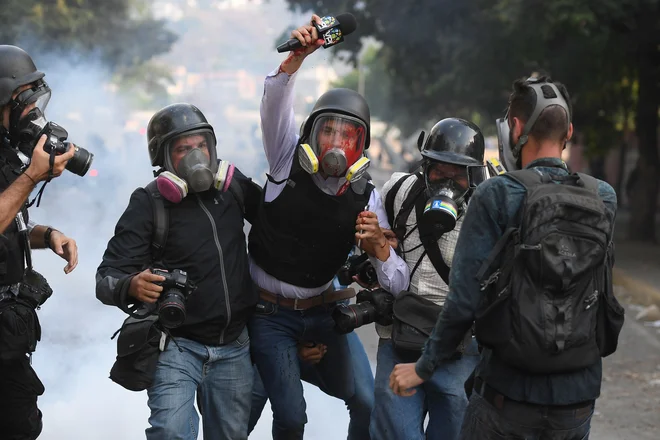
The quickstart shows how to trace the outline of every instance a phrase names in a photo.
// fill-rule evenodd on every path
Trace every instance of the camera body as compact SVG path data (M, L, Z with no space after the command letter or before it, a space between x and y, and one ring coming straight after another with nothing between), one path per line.
M366 253L350 256L343 266L337 271L337 278L340 284L346 286L353 283L353 276L357 275L361 282L369 286L372 286L378 283L377 274Z
M39 109L33 109L21 121L21 125L19 128L19 134L21 141L18 148L27 156L31 157L36 144L42 135L46 135L47 139L43 147L45 152L51 154L60 155L66 153L73 145L66 141L68 137L68 132L60 125L50 121L47 121ZM66 163L66 170L83 177L89 169L93 160L93 154L81 147L73 146L75 150L72 158Z
M374 289L366 289L359 292L356 297L356 304L346 305L342 304L336 306L332 313L332 317L335 323L335 331L341 334L346 334L361 326L375 322L384 326L391 325L393 320L393 312L394 296L381 287Z
M156 311L163 326L167 328L174 328L178 327L184 323L186 318L186 311L185 302L190 294L194 291L194 287L189 280L186 272L178 269L173 270L170 272L151 268L153 274L162 276L166 279L156 283L164 288L158 300Z

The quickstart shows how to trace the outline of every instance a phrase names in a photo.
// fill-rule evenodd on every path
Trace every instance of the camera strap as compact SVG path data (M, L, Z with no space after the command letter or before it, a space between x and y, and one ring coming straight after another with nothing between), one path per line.
M36 207L39 207L42 196L46 185L52 180L53 176L53 171L55 155L55 149L51 148L49 159L49 165L48 178L44 182L39 191L35 197L32 201L28 203L27 208L31 207L37 201Z

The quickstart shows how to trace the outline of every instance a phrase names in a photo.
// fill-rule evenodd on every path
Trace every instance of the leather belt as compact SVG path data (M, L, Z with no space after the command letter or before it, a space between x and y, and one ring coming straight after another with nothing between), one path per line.
M286 298L268 291L261 288L258 288L261 299L288 308L295 310L303 310L322 305L330 305L342 300L354 297L356 294L354 289L350 288L339 290L332 290L332 286L331 288L316 296L302 299L296 299Z
M544 405L515 401L503 395L486 383L482 378L477 376L474 380L474 385L473 390L484 398L489 403L494 407L500 410L504 407L504 402L516 403L521 405L539 407L547 407L565 410L579 410L588 409L590 410L594 402L590 401L567 405Z

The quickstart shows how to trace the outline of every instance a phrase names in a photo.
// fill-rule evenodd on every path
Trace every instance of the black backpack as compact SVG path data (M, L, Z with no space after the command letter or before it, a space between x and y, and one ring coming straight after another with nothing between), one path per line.
M485 295L475 323L476 334L479 343L492 349L496 357L507 364L531 373L548 374L574 371L590 366L615 351L623 320L623 310L612 292L611 268L613 264L612 223L606 214L606 208L598 194L598 180L580 172L554 178L528 169L511 172L499 178L512 178L525 187L526 195L514 226L507 229L477 274ZM495 271L485 276L491 267L498 267Z

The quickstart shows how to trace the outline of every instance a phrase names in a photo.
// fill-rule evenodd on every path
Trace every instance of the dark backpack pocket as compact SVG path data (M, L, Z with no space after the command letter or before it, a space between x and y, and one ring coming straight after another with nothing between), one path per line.
M166 336L157 324L157 316L151 316L144 319L138 320L131 318L126 319L121 329L117 342L117 358L110 372L110 379L125 388L132 391L141 391L151 387L161 349L165 349L167 341Z
M604 279L605 285L602 290L597 312L596 335L596 341L602 358L610 355L616 351L618 344L619 335L622 329L625 318L625 311L618 301L613 292L611 269L606 265Z
M28 304L20 300L14 299L9 299L4 301L0 305L0 360L5 361L11 361L25 358L26 354L34 352L37 344L41 337L41 327L35 309Z

